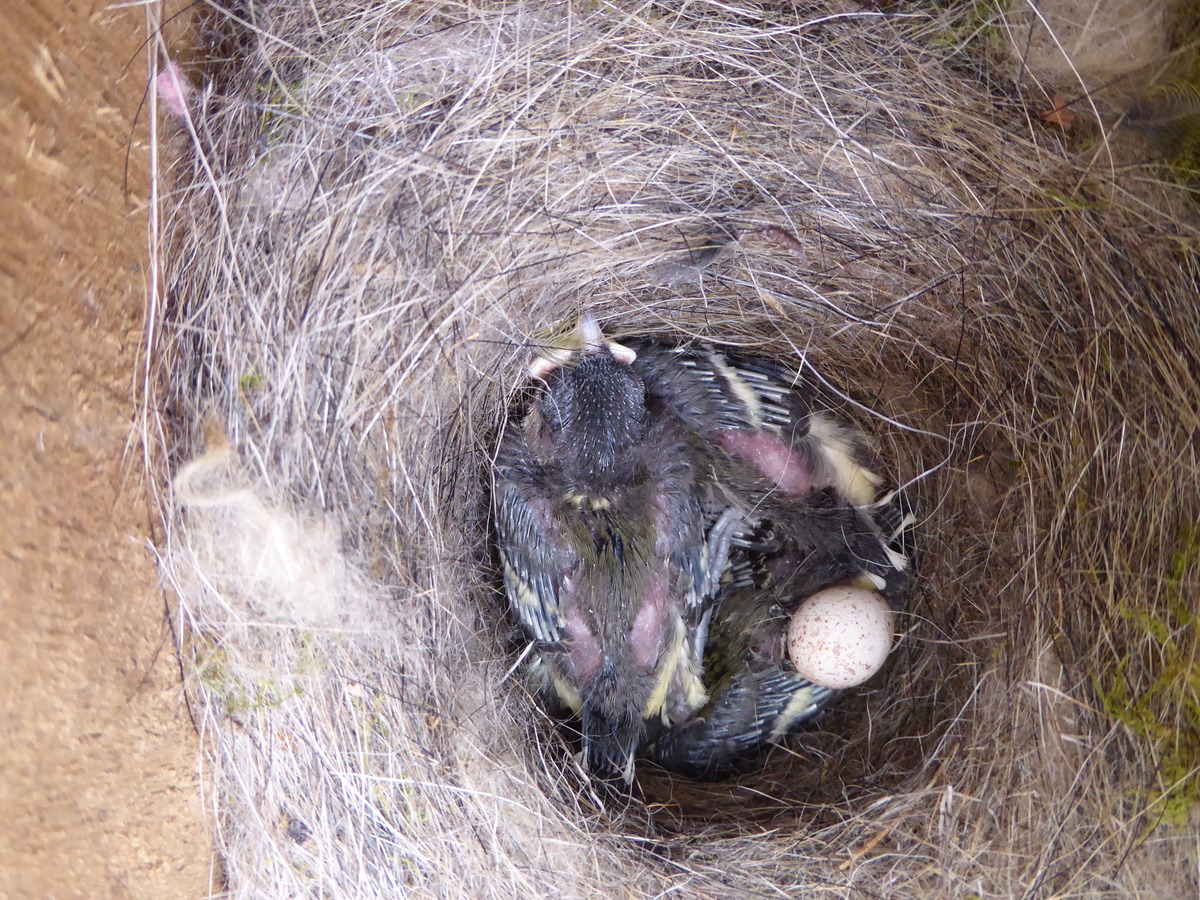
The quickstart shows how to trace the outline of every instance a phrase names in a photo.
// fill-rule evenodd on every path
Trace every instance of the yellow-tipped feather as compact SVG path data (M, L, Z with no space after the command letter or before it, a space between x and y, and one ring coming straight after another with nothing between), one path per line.
M810 418L810 439L817 443L821 457L832 470L838 492L856 506L864 506L873 502L878 489L882 482L882 477L859 464L855 459L855 449L843 426L823 415L814 413Z

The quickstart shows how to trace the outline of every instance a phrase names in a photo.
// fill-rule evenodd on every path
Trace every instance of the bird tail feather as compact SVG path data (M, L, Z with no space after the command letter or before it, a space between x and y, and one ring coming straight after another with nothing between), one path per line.
M628 691L623 690L612 659L607 659L595 677L583 702L581 719L584 757L588 770L599 778L619 778L627 783L632 782L634 759L645 728L639 711L630 705Z

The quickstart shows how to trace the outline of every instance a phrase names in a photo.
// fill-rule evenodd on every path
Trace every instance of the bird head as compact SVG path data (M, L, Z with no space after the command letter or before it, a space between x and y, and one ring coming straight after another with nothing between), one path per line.
M537 413L526 425L537 433L530 436L534 445L540 447L548 459L557 463L583 487L601 490L621 481L629 455L636 447L646 431L646 386L633 368L634 352L616 342L605 340L593 318L585 314L566 343L547 352L531 365L531 374L544 382L545 388L537 403Z

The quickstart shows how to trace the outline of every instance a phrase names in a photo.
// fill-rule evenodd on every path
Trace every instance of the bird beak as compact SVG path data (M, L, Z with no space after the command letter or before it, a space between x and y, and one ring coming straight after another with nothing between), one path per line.
M552 346L543 351L531 364L529 370L530 377L542 381L556 368L564 364L577 352L596 352L603 348L610 352L617 361L629 365L636 359L636 352L630 348L613 341L606 340L594 316L590 313L583 313L579 318L575 328L559 346Z

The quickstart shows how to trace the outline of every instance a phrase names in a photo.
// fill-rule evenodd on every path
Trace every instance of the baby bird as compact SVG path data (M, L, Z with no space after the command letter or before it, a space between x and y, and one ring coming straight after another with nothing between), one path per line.
M863 515L856 511L873 504L878 514L891 508L908 521L887 526L898 535L912 523L906 507L875 502L884 480L860 433L812 406L802 390L799 374L778 362L720 351L708 345L679 347L648 341L630 344L638 355L633 365L651 393L663 398L670 412L709 449L704 459L709 469L704 502L714 515L727 511L741 523L742 533L756 532L756 543L748 549L791 556L801 551L812 566L840 565L839 559L849 556L862 562L861 578L873 589L885 591L887 577L897 581L896 592L902 593L908 581L908 560L884 536L876 515Z
M710 601L725 565L733 518L714 513L701 503L698 437L665 409L660 397L648 391L631 349L604 339L593 319L584 316L576 329L573 347L553 351L534 362L530 373L544 382L543 391L523 421L506 429L495 463L496 525L507 595L515 614L534 646L533 670L554 696L581 718L585 762L597 776L631 779L633 763L649 723L665 728L686 720L709 699L700 674Z
M496 519L507 594L517 618L533 643L532 670L544 689L581 718L585 761L596 775L629 779L639 751L675 772L705 778L737 771L769 744L805 723L835 698L836 692L810 684L792 670L782 651L789 615L805 597L826 586L849 581L879 591L899 609L912 582L902 537L913 520L899 494L876 500L882 480L858 433L811 407L794 371L776 362L721 352L709 346L678 347L650 340L623 345L605 339L593 320L585 315L567 345L545 352L529 370L545 387L523 422L506 430L496 462ZM727 572L732 544L739 563Z
M712 699L692 720L654 735L645 753L663 767L693 777L717 777L744 769L766 747L813 718L837 697L837 692L811 684L795 672L783 653L790 614L812 593L835 584L849 583L880 592L897 611L905 605L913 582L904 539L914 520L901 492L876 499L884 480L861 435L823 411L813 409L796 372L777 362L719 351L709 346L676 347L649 341L632 344L639 356L634 364L650 391L664 398L671 412L710 449L705 458L711 477L704 483L706 505L736 520L735 564L717 598L704 655L704 682Z
M813 491L830 487L851 504L864 505L872 502L883 480L856 431L840 423L826 412L814 410L802 391L800 374L778 362L729 352L707 345L677 347L651 341L629 344L637 356L634 366L651 392L664 398L671 413L730 457L746 463L792 501Z
M808 596L837 583L856 583L874 589L876 582L865 574L864 562L845 552L839 559L825 553L805 559L795 549L769 558L740 551L717 597L704 656L704 679L712 699L692 720L664 730L649 743L644 754L669 771L695 778L718 778L745 771L759 759L767 747L804 726L836 700L840 692L813 684L797 673L786 656L786 639L791 615ZM876 535L886 548L875 555L877 560L906 560L902 551L903 531L912 522L900 495L895 495L859 513L873 522L862 529ZM898 610L906 604L911 581L907 571L889 571L883 596Z
M692 720L665 730L648 745L646 755L667 770L693 778L714 778L735 774L751 767L766 747L811 720L835 698L838 692L812 684L790 668L785 658L785 641L789 620L778 592L764 584L745 560L734 568L731 582L722 588L704 657L705 677L712 699Z

